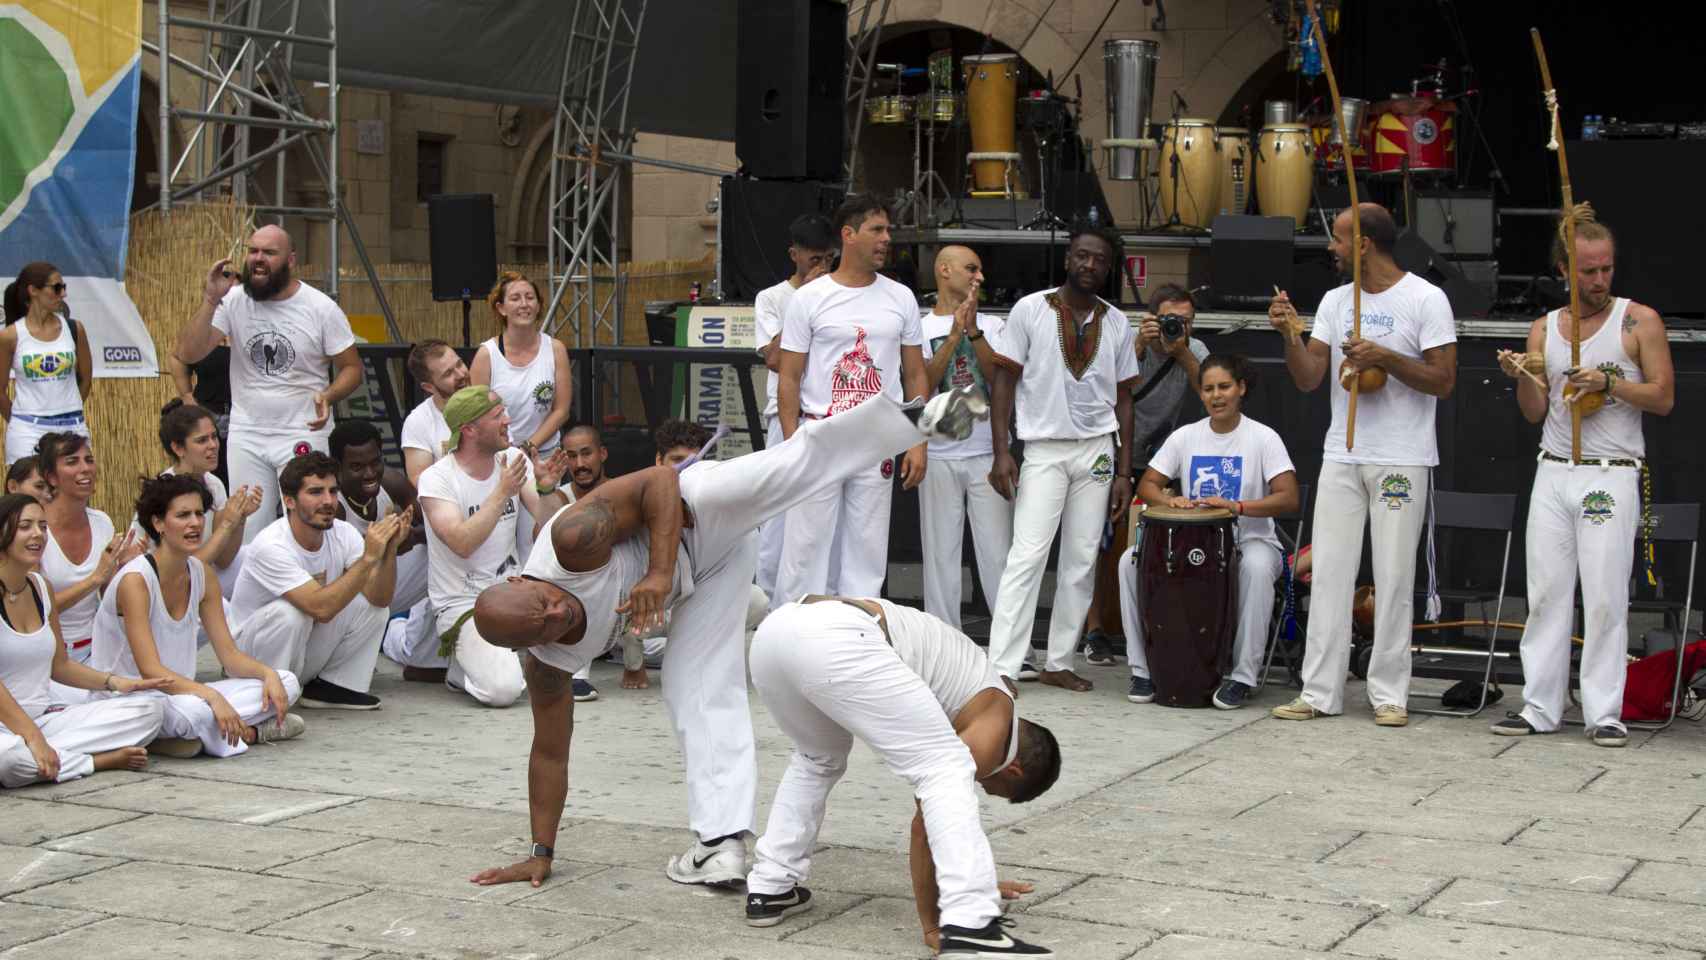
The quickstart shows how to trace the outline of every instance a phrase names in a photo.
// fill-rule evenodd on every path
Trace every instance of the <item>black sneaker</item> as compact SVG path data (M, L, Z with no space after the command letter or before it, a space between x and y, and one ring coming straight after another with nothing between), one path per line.
M572 678L572 694L575 702L584 702L597 700L599 696L598 690L587 679Z
M1244 683L1234 680L1226 680L1219 688L1212 698L1213 705L1218 709L1227 710L1232 710L1240 708L1245 705L1252 688Z
M751 927L766 927L776 925L789 916L810 910L812 906L812 895L808 889L796 886L793 890L782 894L772 894L749 893L746 898L746 921Z
M997 917L982 928L970 928L948 925L941 926L939 956L945 960L949 958L994 958L1023 957L1051 960L1055 955L1051 949L1026 943L1010 936L1004 928L1014 923L1006 917Z
M381 699L370 694L348 689L316 677L303 685L298 705L305 708L356 710L376 710L380 707Z
M1505 736L1526 736L1540 733L1519 712L1507 712L1506 719L1495 722L1490 727L1490 732L1496 735Z
M1017 679L1021 681L1035 681L1039 679L1039 672L1033 662L1028 658L1023 661L1019 670Z
M1086 638L1085 651L1085 660L1089 665L1108 666L1116 664L1117 656L1113 642L1105 633L1099 630L1090 632Z
M1596 745L1604 747L1625 747L1628 741L1628 735L1626 729L1610 724L1606 724L1593 729L1588 734L1590 740Z
M1127 698L1131 702L1140 704L1153 702L1155 694L1153 682L1150 678L1133 674L1130 679Z

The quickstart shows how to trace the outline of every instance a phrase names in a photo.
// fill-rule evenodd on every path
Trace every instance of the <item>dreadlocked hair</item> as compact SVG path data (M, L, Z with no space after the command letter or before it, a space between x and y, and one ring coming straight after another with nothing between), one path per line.
M1592 241L1614 241L1613 234L1609 227L1599 221L1590 202L1575 203L1568 212L1560 216L1553 240L1553 257L1556 264L1567 264L1570 252L1566 244L1569 232L1572 226L1576 239Z

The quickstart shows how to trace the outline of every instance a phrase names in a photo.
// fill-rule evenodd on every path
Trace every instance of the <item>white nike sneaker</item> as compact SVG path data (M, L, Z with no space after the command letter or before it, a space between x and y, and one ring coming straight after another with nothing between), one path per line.
M744 882L746 874L746 843L743 837L731 837L713 846L708 846L696 840L685 854L671 858L665 871L671 880L684 884L700 884L719 887L728 887Z
M1027 943L1010 936L1005 929L1015 922L1007 917L996 917L982 928L976 929L944 924L940 929L939 956L943 960L950 958L986 958L990 959L1020 957L1032 960L1053 960L1055 954L1048 948Z
M975 422L989 419L989 401L975 384L968 384L963 387L935 395L926 403L917 421L918 430L927 439L964 440L970 436Z

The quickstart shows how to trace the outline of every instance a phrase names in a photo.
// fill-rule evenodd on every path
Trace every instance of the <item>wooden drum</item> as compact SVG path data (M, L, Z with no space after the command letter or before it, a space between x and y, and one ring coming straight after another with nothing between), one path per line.
M1175 213L1181 224L1206 229L1219 211L1219 190L1221 179L1221 160L1215 125L1204 119L1182 119L1165 125L1162 132L1159 160L1159 196L1161 213L1166 223L1172 224Z
M1264 127L1260 134L1255 156L1257 205L1262 216L1290 216L1300 230L1305 223L1313 189L1313 150L1310 129L1304 124L1280 124Z
M971 127L972 152L980 154L1014 154L1016 147L1016 110L1018 67L1016 54L993 54L984 56L966 56L962 61L965 90L966 113ZM999 159L979 159L972 163L974 189L978 191L1006 191L1009 162Z

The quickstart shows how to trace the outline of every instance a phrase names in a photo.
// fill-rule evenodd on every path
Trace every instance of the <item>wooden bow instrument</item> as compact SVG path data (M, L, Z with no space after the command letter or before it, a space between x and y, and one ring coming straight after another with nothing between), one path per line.
M1581 340L1578 284L1577 280L1573 196L1559 118L1559 106L1539 28L1531 28L1531 36L1540 71L1545 105L1548 116L1550 139L1546 147L1557 154L1561 185L1564 243L1567 261L1570 319L1571 369L1579 368L1581 361ZM1571 462L1579 465L1581 458L1581 428L1583 411L1580 404L1571 403Z
M1307 11L1311 20L1322 62L1323 72L1328 82L1335 127L1339 128L1340 139L1345 146L1345 155L1349 159L1352 134L1343 129L1344 117L1341 98L1327 48L1327 40L1315 0L1306 0ZM1361 291L1360 280L1361 248L1360 213L1355 171L1347 158L1346 168L1350 202L1352 233L1353 337L1361 339ZM1360 380L1360 375L1351 379L1346 424L1346 450L1353 450ZM1329 371L1329 376L1337 376L1337 371Z

